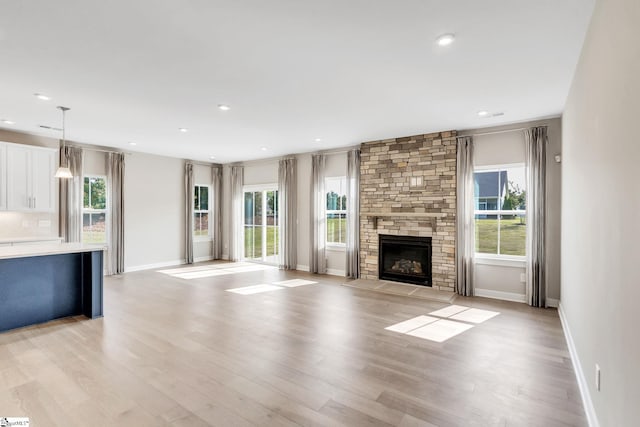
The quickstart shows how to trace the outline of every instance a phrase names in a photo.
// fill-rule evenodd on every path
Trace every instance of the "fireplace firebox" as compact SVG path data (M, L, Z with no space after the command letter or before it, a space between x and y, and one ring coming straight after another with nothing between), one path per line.
M384 280L389 280L428 286L432 286L431 262L432 254L431 237L398 236L394 235L379 235L379 256L378 260L379 272L379 279Z

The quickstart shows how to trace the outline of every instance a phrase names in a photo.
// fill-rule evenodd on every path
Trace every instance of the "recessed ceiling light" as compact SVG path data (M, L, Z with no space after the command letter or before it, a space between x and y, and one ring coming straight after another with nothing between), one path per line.
M49 96L42 94L38 93L34 93L34 96L41 100L47 101L51 99Z
M453 43L455 39L455 35L450 33L446 34L444 34L437 37L436 41L439 46L445 46L449 45Z
M262 152L263 151L267 151L267 147L261 147Z
M11 125L15 124L15 122L10 120L5 119L1 119L2 123L6 124Z
M489 115L489 112L484 110L482 110L477 113L479 117L485 117Z
M214 160L216 157L212 155L213 156L209 156L210 161L211 160Z
M135 142L129 142L127 143L131 146L134 146L138 144Z
M188 129L186 128L179 128L179 131L183 133L189 132L188 131Z
M218 107L220 110L225 111L226 111L230 110L230 106L229 106L225 104L219 104Z
M315 138L314 141L317 142L322 142L322 138Z

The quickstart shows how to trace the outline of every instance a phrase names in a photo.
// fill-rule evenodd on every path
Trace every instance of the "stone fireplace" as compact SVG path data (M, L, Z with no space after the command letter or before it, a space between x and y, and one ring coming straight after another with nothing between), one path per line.
M437 133L362 143L361 148L360 208L360 257L361 277L365 279L379 279L385 266L380 264L380 236L398 236L430 238L431 251L429 284L435 289L454 291L456 277L455 260L456 184L456 131ZM397 268L401 273L409 268L408 259L400 257ZM392 280L411 282L399 276ZM420 284L426 284L423 277Z

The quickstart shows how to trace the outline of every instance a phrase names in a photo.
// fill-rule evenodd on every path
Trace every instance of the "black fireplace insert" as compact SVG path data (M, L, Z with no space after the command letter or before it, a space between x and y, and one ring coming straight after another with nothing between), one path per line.
M379 257L378 261L379 271L379 279L384 280L389 280L428 286L432 286L432 281L431 264L432 254L431 237L398 236L394 235L379 235Z

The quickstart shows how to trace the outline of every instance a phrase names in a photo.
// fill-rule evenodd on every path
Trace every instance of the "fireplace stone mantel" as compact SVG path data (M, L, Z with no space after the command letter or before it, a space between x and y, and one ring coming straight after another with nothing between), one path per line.
M366 211L359 214L370 217L408 217L425 218L423 217L432 218L443 218L447 216L447 213L418 212L374 212Z
M380 234L404 236L432 237L432 285L434 289L453 291L456 279L455 256L456 193L456 131L437 133L363 143L361 147L360 192L360 259L361 275L363 279L375 280L379 278L378 258L379 252L378 243Z

